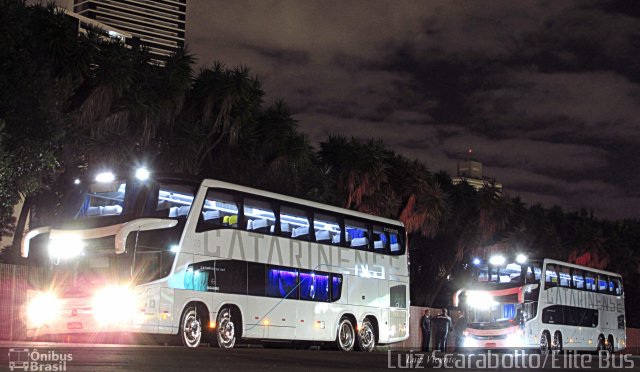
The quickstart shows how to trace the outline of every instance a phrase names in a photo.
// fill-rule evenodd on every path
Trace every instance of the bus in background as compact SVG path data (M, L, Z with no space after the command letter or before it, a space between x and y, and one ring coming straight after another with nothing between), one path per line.
M56 222L28 231L23 240L22 255L51 267L49 286L30 293L24 314L29 336L77 333L126 332L176 335L186 347L196 347L205 341L223 348L233 348L237 340L279 340L335 343L343 352L355 349L372 351L376 345L402 341L409 337L409 278L405 229L400 222L278 194L209 179L195 180L151 174L144 168L129 177L118 177L111 173L100 173L93 181L77 180L62 204Z
M539 349L541 353L558 352L563 350L592 351L606 350L611 353L623 350L626 344L626 327L623 283L620 274L549 259L533 260L521 254L510 260L501 255L494 255L485 262L476 257L473 262L471 279L467 287L457 291L454 297L454 306L460 304L466 309L468 325L465 334L465 347L484 349Z

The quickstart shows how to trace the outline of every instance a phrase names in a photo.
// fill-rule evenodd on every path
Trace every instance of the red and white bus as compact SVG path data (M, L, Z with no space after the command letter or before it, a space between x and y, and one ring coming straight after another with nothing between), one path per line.
M626 344L626 332L624 294L622 278L619 274L550 259L532 260L521 254L510 260L500 255L495 255L486 260L474 259L472 279L467 287L457 291L453 302L460 303L467 313L468 326L465 332L465 346L471 348L491 349L498 348L535 348L544 353L566 350L578 350L582 351L605 350L612 352L623 350Z

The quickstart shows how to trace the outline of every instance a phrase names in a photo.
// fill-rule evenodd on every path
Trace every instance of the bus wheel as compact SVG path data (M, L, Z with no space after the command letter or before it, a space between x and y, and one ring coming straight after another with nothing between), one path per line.
M562 335L560 331L556 331L554 334L553 343L554 349L557 353L561 353L563 349L563 346Z
M545 331L541 334L540 338L540 342L539 345L541 355L542 354L548 354L550 351L551 347L550 342L551 342L549 332Z
M203 324L201 315L204 310L194 305L186 308L183 313L181 323L181 330L180 334L182 343L185 347L195 348L199 346L202 338Z
M347 317L340 318L337 334L337 345L339 350L348 352L352 350L354 346L355 342L355 332L353 326L351 322Z
M376 336L374 327L368 318L363 321L363 322L359 332L358 333L358 344L360 351L371 352L375 349Z
M219 311L216 324L217 328L216 335L217 343L218 347L223 348L229 349L234 347L236 340L235 329L234 324L231 317L231 311L228 307L224 307Z
M614 340L612 335L609 335L608 337L608 341L606 345L606 349L608 353L613 354L614 352Z

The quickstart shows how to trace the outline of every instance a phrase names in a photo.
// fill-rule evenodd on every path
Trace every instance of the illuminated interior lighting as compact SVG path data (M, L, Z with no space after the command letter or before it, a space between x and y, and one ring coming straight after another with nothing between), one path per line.
M81 183L80 179L76 178L74 181L75 186L76 185L79 185Z
M97 175L95 179L97 181L95 182L104 183L113 182L115 179L115 175L111 172L102 172Z
M494 266L498 266L503 265L506 261L505 257L500 255L495 255L497 256L493 256L489 259L489 263Z

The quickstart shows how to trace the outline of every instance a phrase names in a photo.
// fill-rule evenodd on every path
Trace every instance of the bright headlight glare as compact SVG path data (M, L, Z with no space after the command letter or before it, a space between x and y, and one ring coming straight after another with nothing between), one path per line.
M136 170L135 175L136 178L141 181L145 181L150 178L150 173L148 169L144 167L141 167Z
M465 335L464 341L463 343L464 347L472 347L476 346L474 340L470 337L467 335L466 337Z
M519 264L523 264L527 262L527 256L523 254L518 254L516 258L516 262Z
M494 266L499 266L504 265L504 264L506 261L505 257L500 255L495 255L497 256L493 256L489 259L489 263Z
M519 332L515 332L507 334L506 341L508 346L513 347L520 347L523 345L523 341L522 336Z
M473 308L482 309L487 309L496 303L493 296L486 292L480 291L468 291L466 294L466 299L467 305Z
M69 235L50 240L48 249L51 257L61 259L69 259L77 256L81 254L83 250L85 245L84 241L80 237Z
M113 182L115 179L115 175L111 172L103 172L98 174L97 173L95 180L100 183L106 183Z
M136 314L137 308L137 303L135 294L131 289L125 286L108 286L96 292L93 299L92 308L97 321L103 324L116 324L125 323L132 320Z
M27 305L26 314L29 327L40 327L52 321L60 314L61 302L53 292L40 292L31 299Z

